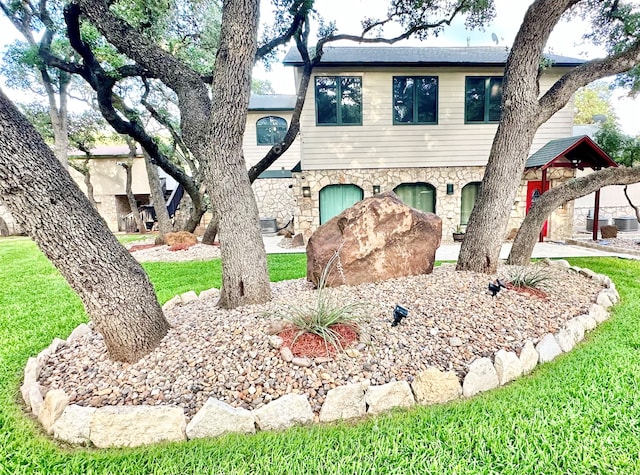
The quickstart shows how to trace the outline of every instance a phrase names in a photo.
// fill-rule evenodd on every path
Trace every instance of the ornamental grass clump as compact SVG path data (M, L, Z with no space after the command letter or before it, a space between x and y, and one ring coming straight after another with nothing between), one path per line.
M507 274L506 279L513 287L520 288L527 288L543 290L548 289L552 279L551 275L544 268L535 266L528 267L519 267L511 269Z
M287 305L285 310L278 312L278 316L288 321L299 330L294 339L294 343L301 336L306 333L317 335L323 340L328 354L330 345L337 351L342 350L341 335L333 328L339 325L343 325L353 329L355 333L359 333L359 328L362 317L361 311L365 305L357 302L345 304L339 304L326 286L327 277L332 267L337 261L339 269L339 255L337 251L329 260L324 268L318 284L316 300L312 303L300 306L294 305Z

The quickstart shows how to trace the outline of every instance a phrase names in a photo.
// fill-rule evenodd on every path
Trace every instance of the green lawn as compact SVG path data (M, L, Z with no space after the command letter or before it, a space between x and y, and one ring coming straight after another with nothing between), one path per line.
M613 316L575 350L505 388L462 402L397 412L361 422L298 428L281 433L264 433L135 449L97 450L70 448L58 444L41 435L38 425L20 408L18 388L26 359L48 345L52 338L66 336L77 324L85 320L80 303L46 259L25 239L0 239L0 464L0 474L105 474L109 473L146 474L340 473L499 474L640 474L640 301L640 262L609 258L569 260L573 263L611 276L616 283L622 299ZM220 277L219 262L145 265L162 301L188 289L200 290L218 285ZM304 255L269 256L273 280L305 275Z

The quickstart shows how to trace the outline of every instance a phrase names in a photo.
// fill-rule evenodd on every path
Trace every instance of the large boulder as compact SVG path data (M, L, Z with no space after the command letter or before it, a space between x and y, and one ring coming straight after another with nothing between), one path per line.
M325 285L334 286L345 284L356 285L367 282L376 282L411 275L427 274L432 272L435 258L435 253L441 242L442 226L441 218L432 213L422 212L406 205L392 192L387 192L362 200L319 227L310 238L307 245L307 279L317 285L324 269L338 250L339 258L331 268Z

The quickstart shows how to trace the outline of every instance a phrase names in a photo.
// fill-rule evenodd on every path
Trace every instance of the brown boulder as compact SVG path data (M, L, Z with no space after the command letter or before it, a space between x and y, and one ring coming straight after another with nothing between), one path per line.
M441 242L442 226L441 219L434 214L420 211L407 206L392 192L385 192L360 201L319 227L309 239L307 246L307 279L317 285L324 268L337 250L340 256L334 263L328 275L326 285L335 286L344 284L355 285L367 282L376 282L404 276L432 273L435 257L435 253Z
M610 238L616 238L618 229L615 225L604 225L600 227L601 236L603 239Z
M189 232L185 231L178 231L178 232L165 233L165 241L167 245L172 246L180 244L188 244L190 245L197 244L197 237L193 234Z

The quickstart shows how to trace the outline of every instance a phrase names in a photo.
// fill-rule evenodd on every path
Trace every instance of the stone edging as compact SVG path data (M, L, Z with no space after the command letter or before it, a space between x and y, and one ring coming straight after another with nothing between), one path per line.
M587 248L595 249L607 252L621 254L631 255L636 256L640 256L640 251L626 248L606 245L602 245L595 242L584 241L572 239L566 239L565 243L569 245L574 245Z
M57 338L35 357L29 358L24 371L24 381L20 389L24 402L41 423L45 431L60 440L73 444L94 445L99 448L144 445L165 441L178 441L219 436L228 433L253 433L257 430L281 430L299 424L314 423L314 414L306 395L287 394L254 411L234 407L210 397L188 424L182 408L177 406L107 406L95 408L69 404L69 397L60 389L47 391L36 381L48 358L60 347L91 331L89 325L81 324L64 340ZM555 334L548 333L535 345L528 339L519 355L500 349L494 356L494 361L486 357L473 360L461 384L454 371L443 372L433 366L417 375L412 382L398 381L376 386L360 383L341 386L329 391L319 414L319 422L358 418L370 414L378 414L394 408L443 403L463 397L467 398L503 385L533 370L537 364L551 361L564 352L568 352L584 338L584 334L608 318L608 308L618 302L619 296L614 284L608 276L595 273L589 269L572 266L565 260L546 261L550 264L568 268L600 283L605 287L598 295L588 314L580 315L567 321L566 327ZM210 289L198 295L191 291L175 297L163 305L164 309L199 299L212 298L218 289Z

